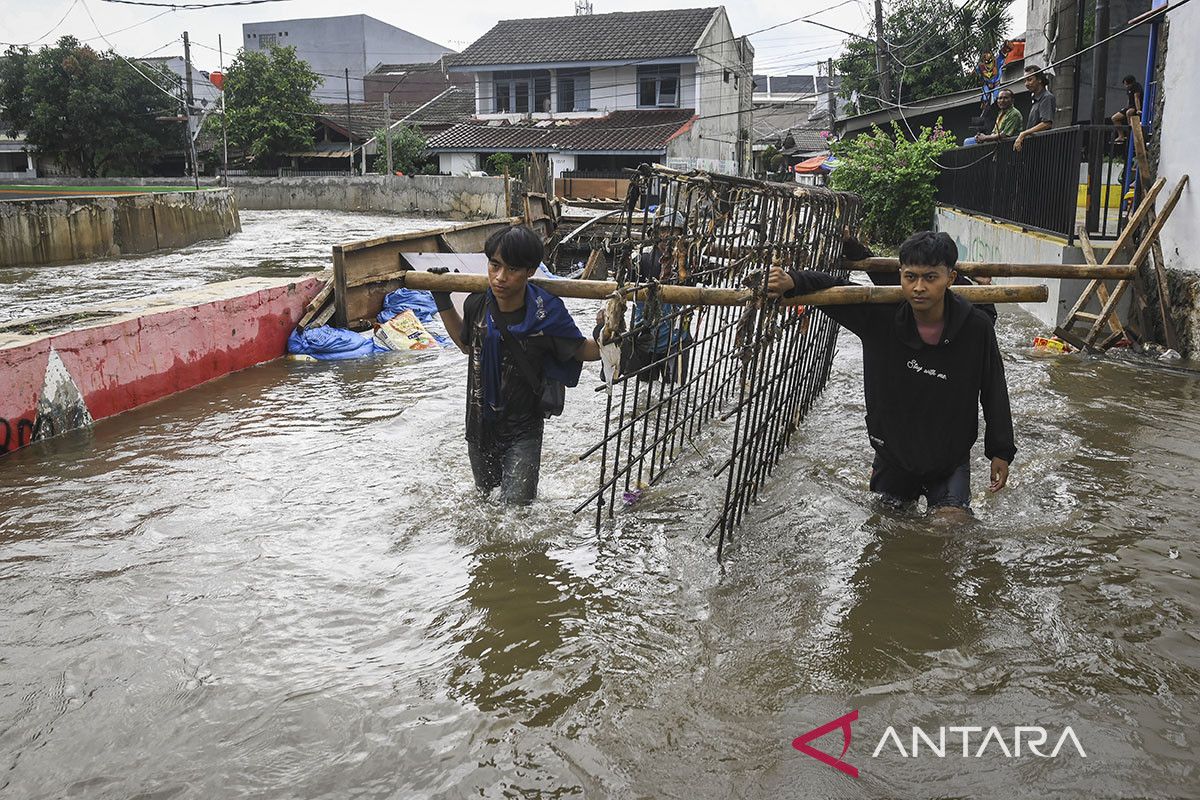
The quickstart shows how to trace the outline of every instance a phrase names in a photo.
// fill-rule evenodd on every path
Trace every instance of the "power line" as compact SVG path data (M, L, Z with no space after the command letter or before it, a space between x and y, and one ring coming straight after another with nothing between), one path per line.
M40 41L50 35L62 25L80 0L72 0L60 19L45 33L27 42L22 43L8 42L1 43L9 46L24 47Z
M219 7L253 5L280 2L288 2L292 0L222 0L218 2L206 3L171 3L149 2L145 0L99 0L103 2L130 5L165 8L176 10L200 10Z

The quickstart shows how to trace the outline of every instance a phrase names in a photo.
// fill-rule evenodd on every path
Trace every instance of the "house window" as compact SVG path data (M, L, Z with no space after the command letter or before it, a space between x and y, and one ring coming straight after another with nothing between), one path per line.
M551 84L549 70L527 71L498 71L493 74L494 113L529 113L535 111L550 111Z
M258 36L259 50L265 50L271 47L276 46L277 42L277 34L261 34Z
M638 106L643 107L679 107L679 97L680 69L678 65L638 66Z
M586 110L590 107L590 71L586 69L570 70L557 70L557 112L581 111Z

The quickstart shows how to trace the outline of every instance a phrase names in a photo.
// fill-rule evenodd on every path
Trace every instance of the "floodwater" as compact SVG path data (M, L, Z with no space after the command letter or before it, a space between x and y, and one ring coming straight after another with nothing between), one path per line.
M547 431L540 500L529 509L509 509L474 496L462 437L464 358L449 352L313 365L281 361L241 372L0 460L0 796L27 798L339 798L1196 797L1200 490L1200 383L1192 376L1079 357L1038 358L1025 347L1037 329L1029 316L1008 312L1000 321L1020 449L1008 490L988 497L981 453L973 471L977 522L955 527L876 507L869 498L859 344L843 332L830 384L720 565L702 534L715 510L699 487L709 474L699 454L685 455L676 471L596 535L591 514L570 514L595 481L595 465L574 460L598 435L603 406L594 364ZM1015 725L1048 730L1045 758L991 749L963 758L954 732L943 757L904 757L891 744L873 756L886 727L895 725L907 751L915 724L937 739L938 726L998 726L1011 751ZM846 761L860 771L857 780L792 748L794 737L858 709ZM813 745L837 757L843 736L836 730ZM1071 744L1048 756L1068 725L1087 758ZM572 308L583 321L594 308L581 302Z
M377 213L289 210L285 211L240 211L242 231L224 239L203 241L178 250L64 265L0 268L0 323L15 319L68 312L77 305L134 298L250 276L289 278L329 268L332 245L389 234L414 231L449 223L440 220Z

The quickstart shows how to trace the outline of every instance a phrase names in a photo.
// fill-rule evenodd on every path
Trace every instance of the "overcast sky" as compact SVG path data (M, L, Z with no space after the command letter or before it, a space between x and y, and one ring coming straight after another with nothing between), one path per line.
M240 44L242 23L363 13L458 51L463 49L500 19L569 15L574 13L574 0L526 0L520 3L491 0L456 0L452 2L398 2L394 0L350 0L338 4L322 0L283 0L252 5L192 10L175 10L92 0L0 0L0 41L37 47L68 33L100 49L113 48L127 57L182 55L181 32L187 30L193 43L193 60L201 70L218 67L218 35L223 38L226 65ZM769 30L762 30L801 16L814 15L812 20L861 34L869 34L872 0L741 0L726 6L736 35L750 35L756 50L755 72L775 75L812 72L814 63L836 55L845 35L800 21ZM704 7L695 0L593 0L595 13L670 8ZM1024 31L1026 4L1019 0L1011 5L1012 36ZM210 3L217 0L144 0L155 3L179 2Z

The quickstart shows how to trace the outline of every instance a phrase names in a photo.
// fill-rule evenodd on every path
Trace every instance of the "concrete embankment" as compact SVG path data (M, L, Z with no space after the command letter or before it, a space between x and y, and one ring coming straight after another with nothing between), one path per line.
M118 196L77 196L0 202L0 267L68 263L126 254L146 253L161 249L178 248L206 239L223 238L241 229L237 203L232 193L224 188L193 191L141 193Z
M259 210L311 209L391 212L409 215L426 215L454 219L479 219L504 217L510 215L505 206L504 179L499 177L478 178L450 176L399 176L368 175L364 176L296 177L265 178L255 177L230 177L228 183L240 208ZM177 184L181 178L110 178L89 180L79 179L42 178L21 182L32 185L66 185L156 186ZM201 186L219 186L218 178L201 178ZM509 187L513 197L519 193L519 182L513 181Z
M308 303L325 283L320 275L297 279L245 278L136 300L79 307L60 317L20 320L0 326L0 453L144 404L220 376L279 357L286 352L286 342Z
M317 209L371 211L387 211L406 214L429 214L455 219L481 219L507 216L503 178L481 178L438 176L393 176L370 175L354 177L231 178L229 184L242 208L263 210L278 209Z

